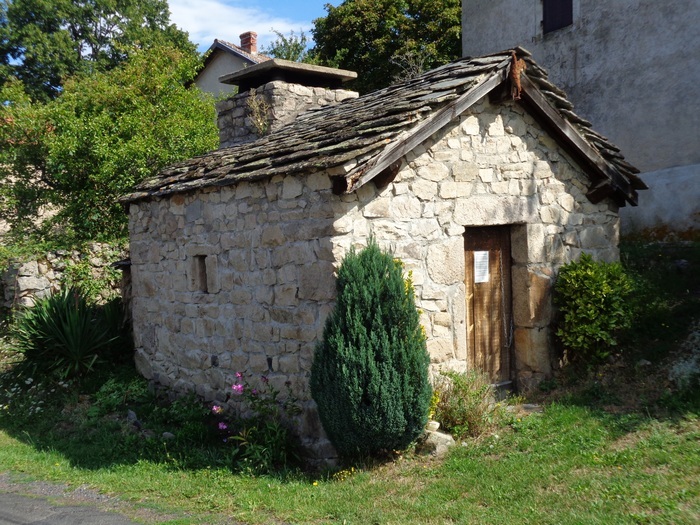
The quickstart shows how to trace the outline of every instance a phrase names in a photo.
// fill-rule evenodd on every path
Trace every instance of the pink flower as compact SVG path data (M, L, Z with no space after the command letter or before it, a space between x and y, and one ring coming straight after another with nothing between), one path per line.
M223 422L219 422L218 425L219 430L226 430L228 428L227 424Z
M234 395L240 395L243 393L244 387L242 384L238 383L232 386L232 388Z
M223 412L223 408L221 406L215 405L211 409L214 414L220 414Z
M243 374L240 372L236 372L235 376L239 379L243 377Z

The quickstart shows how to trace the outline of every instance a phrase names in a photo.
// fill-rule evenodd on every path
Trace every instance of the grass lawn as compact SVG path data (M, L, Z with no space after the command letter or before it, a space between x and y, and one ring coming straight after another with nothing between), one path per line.
M459 447L443 462L410 456L374 468L319 477L296 474L274 477L234 474L224 467L180 468L176 463L145 461L113 462L92 468L81 467L57 449L43 450L34 443L31 434L14 438L0 431L0 470L77 486L86 484L108 494L115 494L139 506L181 516L168 523L408 523L643 523L696 524L700 518L700 420L693 414L673 420L661 420L635 415L613 415L581 406L552 404L542 413L520 418L502 432Z
M637 247L630 251L628 266L654 277L649 286L649 312L637 334L625 343L628 355L590 373L573 377L564 373L530 398L543 406L544 412L514 416L509 424L489 434L456 446L445 460L437 460L408 453L392 462L315 475L293 470L270 477L232 470L230 450L206 428L207 416L194 403L168 408L151 403L145 384L127 368L103 370L81 385L37 384L26 376L6 375L0 386L0 474L8 472L15 481L43 480L79 487L86 485L124 501L123 512L149 523L266 523L427 524L459 523L608 524L700 524L700 396L675 394L670 389L667 371L692 320L700 318L700 256L696 245L678 253L667 248ZM125 413L130 408L153 429L153 438L133 431ZM689 259L693 272L676 275L672 262ZM5 347L0 353L6 362L15 355ZM174 439L163 439L162 431L173 431Z

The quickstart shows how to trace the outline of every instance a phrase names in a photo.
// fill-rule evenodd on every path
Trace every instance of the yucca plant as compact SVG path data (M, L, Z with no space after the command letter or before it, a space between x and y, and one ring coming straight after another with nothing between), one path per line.
M19 351L24 354L25 364L37 372L57 374L63 379L82 375L91 370L99 358L100 351L114 340L98 308L88 302L84 295L77 288L67 288L43 298L37 299L34 305L23 311L18 317L13 332Z

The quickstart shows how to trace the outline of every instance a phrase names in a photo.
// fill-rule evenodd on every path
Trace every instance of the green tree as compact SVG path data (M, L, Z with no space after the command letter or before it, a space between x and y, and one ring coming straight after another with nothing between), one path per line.
M166 165L214 149L218 143L213 101L194 87L188 89L184 86L193 78L199 58L171 47L154 47L134 52L128 61L110 71L88 75L78 75L66 83L59 97L46 104L32 103L17 80L5 84L0 94L7 103L0 108L0 215L11 223L15 235L26 236L35 232L35 219L41 206L48 205L58 211L56 215L44 221L38 235L45 238L59 234L75 240L109 240L125 236L126 217L117 199L146 177L154 175Z
M13 76L22 81L27 92L35 100L48 100L57 96L67 78L75 74L104 71L116 67L137 50L157 45L169 44L188 51L194 51L194 47L185 33L169 23L169 12L166 0L0 0L0 84L7 82Z
M386 86L395 79L451 61L460 56L461 4L459 0L347 0L336 7L326 3L327 16L315 20L312 31L316 44L311 53L314 58L321 63L358 72L358 77L353 86L363 93Z
M428 378L429 358L410 279L404 281L402 264L371 241L368 247L358 253L351 249L338 270L336 307L326 322L322 341L317 345L311 372L311 392L325 431L341 456L351 457L403 449L419 436L426 422L432 393Z
M262 48L261 53L272 57L292 61L301 62L305 62L308 54L308 46L309 42L306 34L302 30L298 36L291 30L288 37L279 31L271 29L277 36L276 40L269 46Z

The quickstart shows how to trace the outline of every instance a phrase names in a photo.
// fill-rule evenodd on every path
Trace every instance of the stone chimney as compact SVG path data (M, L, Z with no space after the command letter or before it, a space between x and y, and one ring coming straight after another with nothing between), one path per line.
M343 82L356 78L357 74L350 71L299 63L278 59L271 59L218 78L221 83L237 85L239 89L237 95L217 103L218 123L221 148L253 141L292 122L299 114L312 108L335 104L347 99L358 97L358 93L341 89Z
M240 46L242 50L248 53L253 55L257 54L257 33L250 31L244 33L240 35Z

